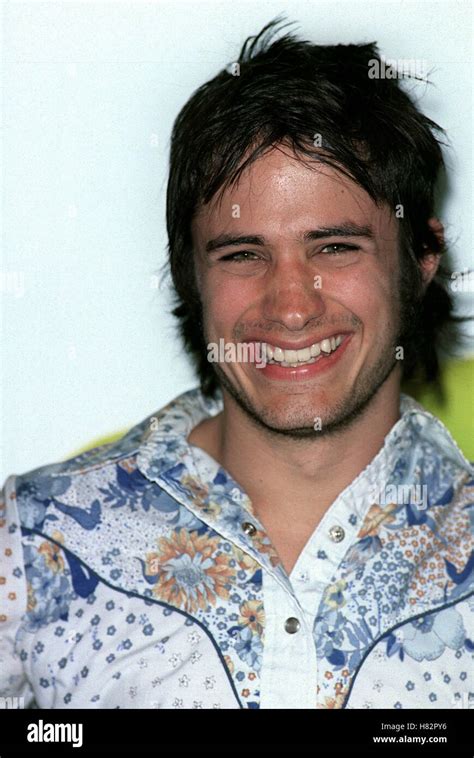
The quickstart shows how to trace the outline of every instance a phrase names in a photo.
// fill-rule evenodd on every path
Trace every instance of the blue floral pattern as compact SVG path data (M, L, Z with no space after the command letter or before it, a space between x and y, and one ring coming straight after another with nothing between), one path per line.
M190 430L204 418L222 410L222 395L209 401L196 389L183 394L129 431L121 440L58 463L8 478L3 488L0 535L6 567L0 585L2 638L0 655L11 662L0 679L0 695L21 695L40 707L264 708L455 707L470 701L474 644L474 545L473 534L474 488L473 469L441 423L405 394L400 399L401 414L375 458L338 497L320 523L288 576L246 493L218 463L186 440ZM425 487L426 507L421 508L415 497L383 501L372 494L382 484L389 493L405 487ZM297 615L301 623L298 635L285 632L285 618ZM331 523L343 528L344 540L336 546L328 535Z

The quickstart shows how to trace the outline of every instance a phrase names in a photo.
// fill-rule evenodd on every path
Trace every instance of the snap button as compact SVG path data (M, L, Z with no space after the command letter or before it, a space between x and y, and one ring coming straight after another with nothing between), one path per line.
M297 632L298 631L300 627L300 623L298 619L294 617L289 617L285 622L285 629L289 634L293 634Z
M244 522L242 525L243 530L247 535L252 536L257 532L256 528L252 523L248 522Z
M330 528L329 532L330 538L335 542L339 542L343 540L345 536L345 532L343 528L337 525Z

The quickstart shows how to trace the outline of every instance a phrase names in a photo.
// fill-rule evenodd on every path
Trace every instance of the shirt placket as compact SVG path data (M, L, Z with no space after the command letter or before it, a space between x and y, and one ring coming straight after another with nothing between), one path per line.
M337 570L355 536L355 527L346 524L351 511L340 497L330 508L314 531L300 555L290 575L292 593L284 593L268 574L264 578L264 590L266 621L261 690L261 708L296 708L313 709L317 704L318 662L313 630L316 614L325 591L332 581L337 580Z
M271 708L314 709L316 705L317 663L312 633L312 620L309 614L305 613L295 594L287 591L278 584L270 573L263 573L263 585L265 616L265 633L260 692L260 708Z

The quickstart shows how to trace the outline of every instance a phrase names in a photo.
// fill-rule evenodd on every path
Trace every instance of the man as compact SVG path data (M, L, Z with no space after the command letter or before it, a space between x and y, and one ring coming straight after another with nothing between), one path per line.
M245 44L238 61L195 92L174 123L167 211L170 264L183 343L196 362L200 384L133 428L119 441L7 480L4 489L2 610L2 695L18 696L43 708L468 708L474 642L473 611L472 468L442 423L400 390L402 379L418 375L437 383L440 338L456 320L439 259L444 249L443 226L433 213L433 190L443 162L434 124L420 113L396 79L368 76L379 56L375 45L316 46L287 35L271 43L272 23Z

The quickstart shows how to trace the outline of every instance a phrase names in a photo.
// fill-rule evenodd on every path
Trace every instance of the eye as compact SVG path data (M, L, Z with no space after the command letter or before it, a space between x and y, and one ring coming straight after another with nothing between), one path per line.
M350 252L355 251L360 249L356 246L348 245L340 243L332 243L322 248L321 253L330 255L331 256L335 256L342 255L346 252ZM326 252L327 248L333 249L330 251ZM340 250L336 250L337 247Z
M222 261L233 261L240 262L248 260L255 260L259 257L250 258L246 256L256 256L256 254L250 251L240 251L235 253L225 256L220 259Z

